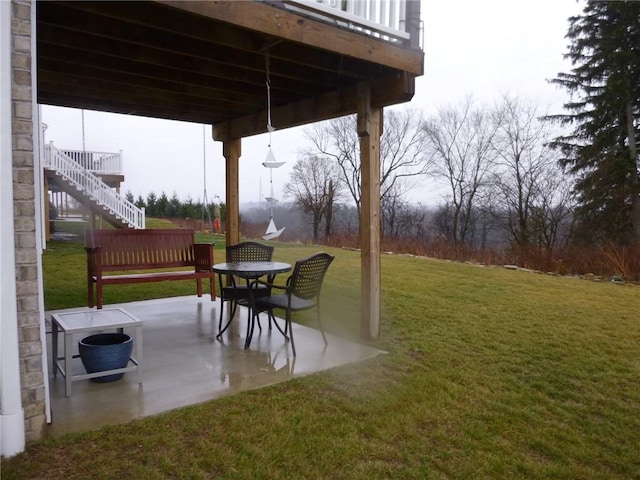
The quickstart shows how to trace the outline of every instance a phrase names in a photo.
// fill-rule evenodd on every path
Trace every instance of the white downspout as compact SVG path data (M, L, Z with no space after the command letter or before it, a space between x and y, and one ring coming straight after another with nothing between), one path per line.
M36 103L37 93L37 50L35 28L32 27L31 43L32 61L31 67L32 77L33 106L32 111L33 124L34 174L34 199L36 210L35 214L37 259L38 293L38 301L40 321L40 335L42 346L42 365L45 394L45 419L47 423L52 423L48 362L47 364L48 353L46 331L44 296L44 280L42 259L44 249L46 249L45 218L45 196L49 194L43 190L44 182L43 160L44 150L44 131L46 127L41 121L41 107ZM31 25L36 26L36 10L34 1L31 10Z
M44 182L43 178L44 174L42 165L44 142L44 135L41 126L41 107L34 101L33 117L34 121L34 179L36 214L37 264L38 286L38 301L40 321L40 335L42 346L42 364L45 394L45 419L47 424L52 422L50 394L49 373L47 360L48 355L44 299L44 280L42 259L43 251L46 247L44 216L44 196L48 193L43 191ZM32 38L32 54L35 58L35 38ZM34 62L32 68L34 83L37 69ZM37 85L33 84L33 92L36 92ZM36 143L36 128L38 132L38 140ZM35 18L32 18L32 25L35 25ZM31 9L35 16L35 8Z
M12 151L12 134L11 59L11 16L12 2L0 1L0 455L8 458L25 450L25 437L24 412L21 400L21 391L18 342L16 285L15 276L15 258Z

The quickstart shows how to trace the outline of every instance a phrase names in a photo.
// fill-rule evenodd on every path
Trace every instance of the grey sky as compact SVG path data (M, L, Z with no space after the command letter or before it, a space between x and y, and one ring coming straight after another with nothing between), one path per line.
M558 112L567 98L566 93L545 82L561 71L569 71L570 65L561 58L566 51L567 18L581 12L585 2L573 0L539 0L526 2L514 0L422 0L422 15L424 30L425 75L417 79L416 94L411 102L395 108L413 108L422 110L427 117L439 107L460 102L468 94L480 102L493 102L506 93L536 100L540 106ZM152 191L158 195L164 191L170 197L174 192L181 198L201 199L203 194L203 129L202 125L85 111L85 145L87 150L112 152L123 151L125 180L122 191L145 197ZM269 193L269 171L261 165L267 155L268 135L262 135L242 140L240 202L256 202ZM46 141L53 141L58 148L82 149L82 123L80 110L42 106L42 120L47 124ZM272 133L272 147L277 159L288 163L273 172L275 193L280 197L299 149L304 145L302 127ZM221 143L211 141L211 129L207 125L205 137L207 192L210 201L216 195L224 199L224 161ZM412 201L436 201L443 192L428 180L410 194Z

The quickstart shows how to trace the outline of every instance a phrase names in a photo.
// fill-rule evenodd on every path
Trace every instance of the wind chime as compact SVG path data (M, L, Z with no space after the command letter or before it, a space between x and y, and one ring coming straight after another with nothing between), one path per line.
M271 133L276 130L271 123L271 106L270 83L270 74L269 55L266 51L265 56L266 88L267 88L267 129L269 136L268 152L265 160L262 164L264 167L269 169L270 175L270 195L264 199L269 203L270 213L270 221L266 233L262 238L265 240L271 240L279 237L287 227L277 228L273 219L273 207L278 201L274 194L273 185L273 169L278 168L287 162L278 162L275 157L271 148Z
M214 240L214 232L217 231L217 224L218 220L214 209L214 214L216 225L214 230L214 220L211 213L211 207L208 199L207 188L206 152L206 129L204 123L202 126L202 141L203 163L203 206L201 222L204 225L205 217L205 211L208 218L210 235L211 235L212 244Z

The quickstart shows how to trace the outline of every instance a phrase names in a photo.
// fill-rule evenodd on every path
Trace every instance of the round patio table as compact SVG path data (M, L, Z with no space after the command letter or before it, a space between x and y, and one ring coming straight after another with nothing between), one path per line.
M292 267L289 263L270 261L247 261L245 262L230 262L220 263L213 265L212 270L220 275L233 275L247 280L250 285L254 283L250 280L256 280L264 276L268 276L271 280L276 274L288 272ZM245 343L245 349L248 348L251 342L255 320L253 315L250 315L251 319L247 326L247 333ZM254 302L253 289L249 287L249 307L252 312L254 308Z

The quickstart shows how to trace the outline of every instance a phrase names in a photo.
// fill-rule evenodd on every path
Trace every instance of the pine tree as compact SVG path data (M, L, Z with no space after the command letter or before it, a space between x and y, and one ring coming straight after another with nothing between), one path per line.
M552 145L563 153L562 164L576 175L575 191L579 204L577 212L578 229L583 239L592 241L613 240L619 242L640 241L640 180L638 174L638 144L640 140L640 1L587 1L582 15L569 18L569 28L566 37L571 42L565 57L571 60L573 68L570 73L560 73L552 82L565 88L572 94L571 101L563 106L570 113L547 117L573 127L572 133L556 138Z

